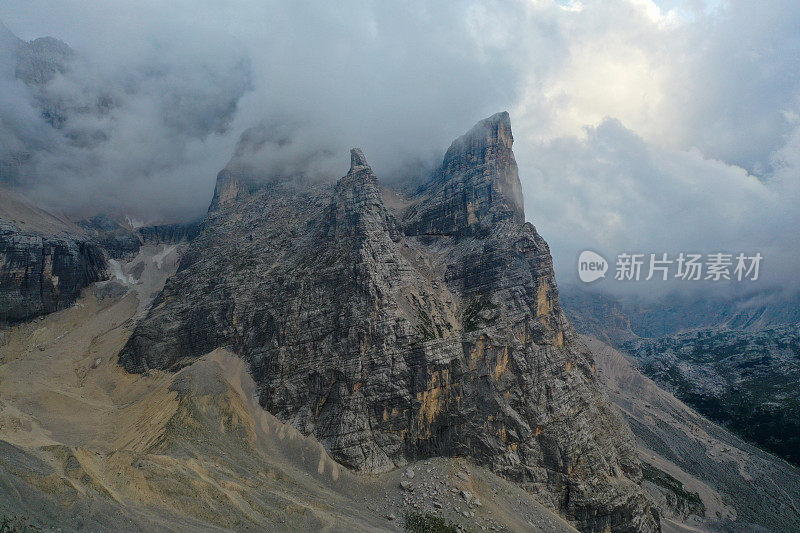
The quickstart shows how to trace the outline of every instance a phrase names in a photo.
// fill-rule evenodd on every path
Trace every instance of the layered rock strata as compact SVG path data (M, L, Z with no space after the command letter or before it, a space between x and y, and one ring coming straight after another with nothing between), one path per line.
M452 144L435 175L406 206L388 208L379 182L360 150L352 150L350 171L332 187L278 179L255 189L229 173L221 172L214 201L199 236L192 242L179 267L119 355L120 363L131 372L155 369L176 370L217 347L228 347L248 362L263 408L320 440L335 459L354 470L381 472L425 456L468 456L536 492L586 531L656 531L660 523L637 485L642 476L629 431L598 387L589 350L575 333L561 308L548 246L532 225L525 222L508 113L501 113L484 120Z

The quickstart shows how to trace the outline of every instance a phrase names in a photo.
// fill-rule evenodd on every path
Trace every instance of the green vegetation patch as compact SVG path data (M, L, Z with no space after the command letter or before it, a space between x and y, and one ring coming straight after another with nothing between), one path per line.
M644 479L666 490L666 496L668 505L679 512L696 515L701 517L705 515L705 506L698 493L687 491L681 482L669 474L647 463L642 463L642 471Z
M0 518L0 533L17 533L40 532L41 530L39 527L29 524L27 520L23 517L16 517L18 516L10 517L4 516Z
M414 533L457 533L458 529L457 525L450 521L440 516L429 513L406 512L405 517L405 530Z
M471 301L464 313L463 318L463 325L465 333L475 331L483 327L491 325L497 321L499 314L496 310L498 306L494 304L485 296L481 295Z

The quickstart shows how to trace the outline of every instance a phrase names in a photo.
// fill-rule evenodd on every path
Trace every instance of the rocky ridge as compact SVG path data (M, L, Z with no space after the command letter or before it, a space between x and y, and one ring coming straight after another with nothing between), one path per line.
M508 113L489 117L452 144L436 174L404 208L387 208L378 180L359 149L351 151L351 169L335 186L302 184L290 179L275 179L257 189L223 170L207 219L147 317L139 323L118 359L128 371L177 370L216 348L225 346L244 358L258 386L259 401L267 411L320 440L334 459L356 471L381 472L430 456L468 456L508 479L517 480L586 531L656 531L659 518L637 485L642 474L627 426L618 418L597 383L590 352L572 328L561 307L547 243L524 218Z
M62 128L69 112L67 103L62 99L48 93L48 83L59 75L64 73L75 54L67 44L51 37L45 37L26 42L15 35L0 21L0 64L3 68L0 76L7 77L6 81L19 81L27 86L31 99L35 102L45 123L56 129ZM32 160L33 154L38 148L34 143L20 143L19 139L13 139L14 135L12 131L6 131L7 125L3 125L3 134L9 137L7 144L0 147L0 184L11 185L20 185L24 180L24 168Z
M145 375L127 374L113 362L133 329L141 307L148 308L153 288L174 272L182 245L145 246L137 257L119 264L133 291L108 291L117 281L101 282L85 292L74 307L7 329L5 346L0 339L0 487L0 524L20 529L173 530L187 531L274 530L344 530L397 531L426 519L448 522L464 531L575 531L516 484L503 479L468 458L435 458L416 461L380 475L355 475L331 459L313 436L306 436L264 411L258 403L257 388L243 360L221 349L200 358L177 373L153 371ZM781 460L745 444L696 414L629 366L622 355L588 339L601 381L634 430L645 473L642 485L656 499L665 531L795 531L800 523L797 498L800 473ZM174 255L160 259L169 248Z
M722 424L745 439L777 454L795 465L800 465L800 390L797 385L797 376L800 371L800 325L770 326L756 331L729 330L725 328L701 328L655 339L638 339L624 343L621 348L634 356L647 376L701 413Z
M107 262L103 250L75 226L33 206L23 199L6 190L0 190L0 296L0 325L14 323L65 308L74 302L84 287L105 277Z
M623 414L635 435L643 465L644 479L642 485L658 503L665 531L796 531L800 526L800 470L777 457L746 443L720 426L709 421L646 377L638 370L635 360L593 338L585 338L594 355L600 379L609 396Z
M121 276L119 260L135 258L145 247L155 248L164 245L173 246L190 241L199 231L200 223L155 225L135 228L128 223L101 215L75 223L39 208L22 196L2 187L0 191L0 326L13 324L57 311L73 304L84 288L95 282Z
M137 254L143 245L175 244L189 241L198 235L201 226L200 222L166 224L134 227L128 220L119 220L106 215L98 215L93 217L79 221L78 225L114 259L129 259Z
M571 288L564 299L568 314L579 332L593 335L632 356L643 373L702 414L723 425L741 437L795 464L800 465L800 393L796 377L800 364L800 310L795 296L762 294L741 298L702 298L677 295L652 302L623 301L610 295Z
M561 287L561 298L569 318L578 331L605 340L618 347L625 342L642 338L654 338L672 335L688 330L703 328L724 328L730 330L753 331L800 322L800 297L788 291L764 291L738 294L732 289L731 293L709 294L702 292L688 294L672 292L654 299L642 298L620 297L582 285L567 285Z

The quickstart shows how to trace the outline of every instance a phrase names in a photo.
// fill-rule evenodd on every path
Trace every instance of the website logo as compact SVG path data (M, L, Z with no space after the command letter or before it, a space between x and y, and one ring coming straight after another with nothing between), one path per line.
M608 262L600 255L592 251L586 250L581 253L578 260L578 274L581 281L586 283L590 283L604 277L608 269Z

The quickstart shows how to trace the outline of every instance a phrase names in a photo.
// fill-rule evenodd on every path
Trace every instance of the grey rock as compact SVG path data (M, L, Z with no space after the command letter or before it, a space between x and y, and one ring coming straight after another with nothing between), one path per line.
M144 244L174 244L188 242L195 238L200 232L202 225L202 221L194 221L186 223L178 223L149 226L138 228L138 233L141 239Z
M96 286L96 292L98 300L102 301L109 298L113 299L124 296L129 291L129 287L117 280L109 280Z
M641 366L643 373L699 412L721 423L747 440L782 457L796 466L800 466L800 413L797 408L800 403L800 389L797 385L797 377L800 373L800 324L788 325L775 325L752 331L731 329L727 327L701 328L653 339L638 339L623 343L620 348L635 357Z
M616 347L639 338L654 338L673 335L692 329L724 327L733 330L756 331L766 328L800 323L800 298L796 290L777 295L770 292L735 295L728 294L716 296L705 291L670 293L655 299L619 298L607 293L599 292L582 284L561 287L562 302L570 319L579 333L591 335Z
M27 42L17 40L15 77L30 85L42 85L50 81L58 75L65 72L67 63L74 57L74 52L66 43L51 37L43 37Z
M107 215L100 215L77 222L79 226L106 250L109 256L116 259L134 257L139 250L142 243L135 229L127 222L118 221Z
M128 371L175 370L219 346L229 347L246 360L258 385L261 405L282 420L319 439L337 461L358 471L379 472L432 456L466 456L542 495L583 530L656 531L660 522L638 485L642 474L629 430L612 409L592 373L592 355L569 323L561 307L548 246L532 225L525 222L508 115L502 112L482 122L451 145L439 170L407 207L387 208L377 179L360 150L351 151L351 170L332 187L289 179L274 179L259 187L234 165L220 173L214 199L202 229L182 258L178 273L171 278L120 354L119 361Z
M182 224L171 224L139 227L135 228L126 220L113 218L106 215L100 215L87 219L82 220L77 224L114 259L128 259L134 257L143 245L174 244L190 241L198 235L202 226L201 222L196 221Z
M502 112L480 122L466 134L455 141L445 154L443 163L430 182L424 187L422 199L405 213L404 226L408 235L458 235L472 232L480 228L482 223L516 222L521 225L525 221L522 195L517 166L512 149L513 137L508 113Z
M0 324L5 323L11 324L63 309L73 304L84 287L105 277L106 259L100 247L82 235L44 235L22 231L10 222L0 220Z
M66 43L50 37L45 37L26 42L14 35L0 21L0 47L5 65L15 78L27 86L31 101L37 105L43 119L54 128L61 128L66 120L66 100L55 91L48 95L46 89L49 82L66 71L75 54ZM27 146L22 146L12 143L14 149L5 151L0 158L0 183L15 185L23 182L24 167L33 157L32 151L39 147L32 142Z
M800 299L793 291L778 296L749 294L745 297L670 294L652 301L628 300L573 287L564 299L573 322L578 330L602 340L635 358L646 375L699 412L722 424L743 438L780 456L796 466L800 466L800 393L796 377L800 369Z

